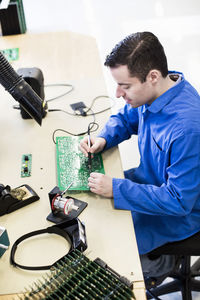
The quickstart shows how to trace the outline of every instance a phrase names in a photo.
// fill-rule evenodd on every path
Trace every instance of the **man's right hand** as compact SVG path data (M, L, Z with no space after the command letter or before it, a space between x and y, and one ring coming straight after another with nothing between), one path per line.
M88 152L92 153L96 153L101 152L104 148L106 144L106 140L104 138L98 137L92 137L92 135L90 140L91 142L91 147L88 146L88 137L84 137L81 141L79 147L82 153L87 157L88 157Z

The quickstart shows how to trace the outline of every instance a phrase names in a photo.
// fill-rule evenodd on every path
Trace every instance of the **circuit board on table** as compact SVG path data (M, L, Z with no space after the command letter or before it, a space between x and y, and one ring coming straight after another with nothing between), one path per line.
M84 155L79 149L79 145L82 137L70 137L67 136L63 137L56 137L56 150L57 172L57 176L58 186L62 192L72 183L73 183L69 189L69 191L89 191L88 182L88 178L91 172L96 172L105 174L102 157L100 153L94 155L92 159L92 166L91 171L88 167L88 158L84 156Z

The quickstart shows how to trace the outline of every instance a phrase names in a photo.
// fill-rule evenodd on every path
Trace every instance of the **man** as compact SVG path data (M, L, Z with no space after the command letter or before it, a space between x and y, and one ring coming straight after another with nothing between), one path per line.
M156 36L149 32L138 32L127 37L117 45L107 57L105 63L109 68L113 77L117 84L116 97L123 97L126 103L124 107L115 115L111 116L98 137L90 139L92 145L89 149L86 138L80 145L81 151L87 156L89 152L93 153L105 150L116 145L129 138L133 134L138 135L138 143L141 159L139 168L125 171L125 179L111 178L106 175L95 173L90 173L89 184L90 190L95 193L107 197L114 197L114 208L131 210L140 254L144 255L154 249L169 242L182 240L200 231L200 98L197 92L184 78L183 74L179 72L168 72L167 60L162 46ZM142 259L143 271L145 267L145 263ZM173 264L168 261L167 265Z

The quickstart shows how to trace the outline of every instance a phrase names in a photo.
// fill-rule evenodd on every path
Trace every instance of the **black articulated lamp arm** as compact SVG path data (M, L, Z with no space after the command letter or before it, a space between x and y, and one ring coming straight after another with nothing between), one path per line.
M36 120L39 125L43 124L42 123L42 117L44 113L45 105L45 101L41 99L28 83L19 75L17 73L10 64L1 52L0 53L0 82L4 87L12 96L13 98L19 102L22 107L32 118Z

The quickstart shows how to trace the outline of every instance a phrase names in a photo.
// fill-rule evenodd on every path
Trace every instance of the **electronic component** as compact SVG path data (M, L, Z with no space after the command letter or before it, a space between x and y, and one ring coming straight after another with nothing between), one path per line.
M86 113L84 109L87 107L85 106L84 102L78 102L76 103L70 104L71 108L76 112L79 111L79 112L82 116L86 116Z
M9 62L12 61L18 60L19 58L19 48L12 48L8 49L5 49L1 50L1 51L6 58Z
M65 189L62 193L58 187L54 187L52 191L50 191L49 196L50 204L52 212L47 216L47 220L48 220L56 224L64 221L67 220L73 219L78 217L82 211L86 208L88 204L86 202L76 199L76 198L65 195L66 191L70 188L71 185L69 185L67 190Z
M32 154L24 154L22 155L21 168L21 177L29 177L31 176L32 164Z
M128 300L135 299L133 291L133 284L125 277L121 276L109 267L105 262L98 258L93 261L89 259L82 253L78 250L73 250L55 263L54 266L41 282L41 280L39 280L32 285L32 288L29 287L30 291L26 291L22 299L78 299L113 299L120 300L124 299Z
M65 137L56 137L56 149L57 171L57 175L58 185L60 190L64 190L73 181L73 185L68 189L71 190L89 191L88 183L88 179L91 172L96 172L105 174L102 157L100 153L94 155L92 159L92 166L90 170L88 167L88 158L84 156L84 154L80 151L79 146L82 137Z
M5 186L1 184L0 187L0 216L4 215L5 214L10 213L33 202L39 200L39 197L32 188L28 185L22 185L18 187L13 189L12 190L10 186Z
M4 227L0 226L0 258L8 248L10 244L8 236L7 231Z

